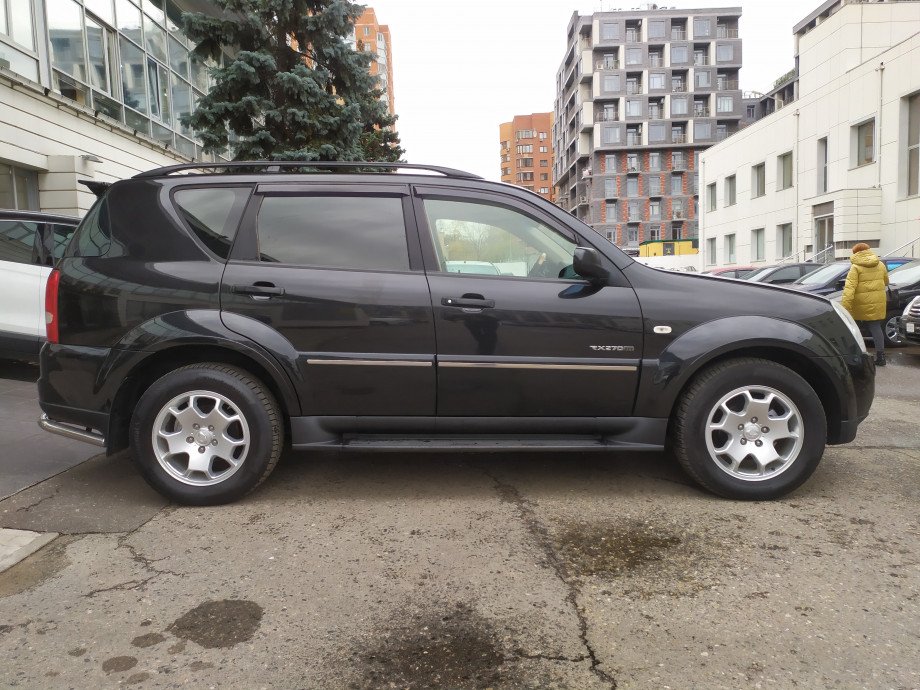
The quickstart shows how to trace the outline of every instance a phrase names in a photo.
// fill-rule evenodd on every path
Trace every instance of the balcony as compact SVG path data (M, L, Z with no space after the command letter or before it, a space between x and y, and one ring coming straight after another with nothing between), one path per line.
M728 38L739 38L739 32L738 28L719 25L717 27L717 38L721 39Z
M693 118L701 118L710 117L710 110L708 106L695 106L693 110Z
M695 54L693 62L694 66L706 66L710 65L710 60L708 56Z
M641 35L638 29L627 28L626 33L626 42L631 43L638 43L641 39Z
M597 112L596 117L596 122L610 122L619 121L619 115L618 110L614 109L605 109Z
M649 53L649 65L656 68L664 66L664 61L663 56L659 54Z
M642 87L641 83L630 82L628 80L626 86L626 91L627 95L637 95L642 93Z
M687 93L687 86L685 82L681 81L672 81L671 86L671 91L675 93Z
M671 41L679 41L686 40L687 37L687 33L685 29L681 28L672 27L671 32Z
M686 133L672 133L671 138L671 143L679 144L683 144L687 143L687 137Z
M721 91L726 91L739 90L739 84L738 80L724 79L717 79L717 89Z
M607 59L603 60L596 61L596 70L616 70L620 69L620 65L619 60L613 59Z

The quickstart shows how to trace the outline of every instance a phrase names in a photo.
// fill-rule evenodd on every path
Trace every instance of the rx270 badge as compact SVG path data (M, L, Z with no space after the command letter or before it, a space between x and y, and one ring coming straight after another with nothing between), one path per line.
M636 347L632 346L612 345L590 345L590 349L595 351L618 352L634 352Z

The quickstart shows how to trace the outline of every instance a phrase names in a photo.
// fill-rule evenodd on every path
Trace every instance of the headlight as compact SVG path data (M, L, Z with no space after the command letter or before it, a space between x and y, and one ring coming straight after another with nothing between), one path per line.
M842 306L840 302L834 301L830 301L838 315L850 331L863 353L867 353L867 351L864 339L856 322L848 311Z
M920 296L914 298L911 302L907 304L902 314L902 316L906 317L911 309L916 306L920 305Z

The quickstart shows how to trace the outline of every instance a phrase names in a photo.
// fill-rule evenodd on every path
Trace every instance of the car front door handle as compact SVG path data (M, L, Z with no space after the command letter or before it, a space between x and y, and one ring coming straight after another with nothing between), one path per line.
M486 299L481 296L465 295L459 298L451 297L443 297L441 303L443 306L472 309L481 309L494 308L495 304L494 300Z
M261 300L269 299L274 296L280 296L285 294L284 288L278 287L273 284L265 282L260 282L250 285L234 285L230 287L231 293L244 295L248 295L254 299Z

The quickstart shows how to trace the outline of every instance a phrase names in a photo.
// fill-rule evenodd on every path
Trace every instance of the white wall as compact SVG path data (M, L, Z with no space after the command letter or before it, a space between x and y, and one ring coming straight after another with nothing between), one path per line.
M43 88L4 70L0 75L0 162L38 171L39 199L42 211L82 216L94 201L94 196L78 180L116 181L152 168L190 161L144 135L136 135L124 125L102 116L96 117L92 111L52 92L45 94ZM101 162L83 160L84 155L97 157Z
M717 237L718 256L715 265L728 265L722 254L726 234L736 233L736 264L751 264L751 230L766 228L766 264L780 259L776 226L793 222L793 252L806 259L805 247L814 245L813 206L834 201L835 242L876 241L882 254L920 236L920 197L906 198L906 97L920 91L920 71L914 67L920 60L920 2L847 5L800 39L800 99L702 153L700 250L706 252L706 237ZM875 118L875 162L857 167L854 158L854 127L868 118ZM777 191L777 156L794 151L794 188ZM828 192L818 194L818 139L828 139ZM757 200L750 197L751 166L766 161L766 194ZM725 208L724 178L737 174L737 205ZM709 212L706 188L713 182L717 182L718 210ZM848 255L845 245L836 249L838 259Z

